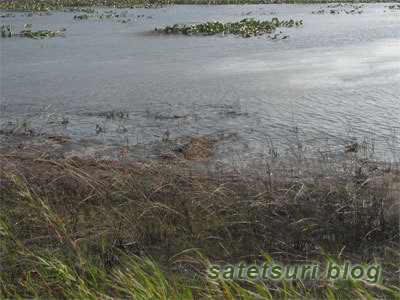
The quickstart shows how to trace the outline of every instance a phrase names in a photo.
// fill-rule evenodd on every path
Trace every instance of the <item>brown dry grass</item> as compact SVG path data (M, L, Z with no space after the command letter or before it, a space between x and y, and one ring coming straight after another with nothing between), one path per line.
M177 152L181 154L185 159L195 161L201 160L212 156L214 148L215 148L218 142L216 140L206 137L189 137L189 142L181 147L177 148Z
M321 248L335 252L345 248L342 254L358 252L368 249L372 253L384 243L395 243L398 236L398 220L393 214L398 208L399 203L390 189L390 181L380 180L370 181L364 185L346 185L332 178L319 182L310 180L296 181L271 177L247 177L235 174L205 174L192 169L160 164L142 166L121 164L115 162L77 159L11 158L3 157L1 194L2 198L2 210L1 217L14 226L17 235L21 234L29 240L56 246L56 240L43 222L27 213L28 208L17 194L15 184L10 178L15 174L39 197L44 198L67 224L68 235L78 242L94 246L105 238L108 248L119 247L155 255L161 254L168 259L188 248L198 247L216 259L229 260L255 257L260 249L288 254L308 253L319 253ZM35 231L28 230L34 224Z
M14 238L21 242L24 248L37 254L61 258L79 270L81 256L89 257L92 265L111 270L118 259L121 250L141 256L153 256L166 271L178 270L193 260L191 249L197 249L215 263L262 260L261 251L267 252L276 259L293 263L316 259L323 261L328 257L355 262L373 263L376 258L384 265L383 283L398 282L399 217L398 170L382 170L381 175L359 180L359 174L351 171L320 175L322 170L309 170L306 177L292 176L288 173L269 171L263 175L250 175L235 173L203 172L189 164L162 163L134 164L74 158L65 159L60 156L43 154L37 149L30 151L26 147L1 155L0 217L7 225ZM208 156L217 142L203 138L192 140L181 148L186 159L195 159ZM8 275L11 281L26 272L27 265L17 263L18 259L4 256L0 272ZM9 282L4 284L22 291L27 287Z

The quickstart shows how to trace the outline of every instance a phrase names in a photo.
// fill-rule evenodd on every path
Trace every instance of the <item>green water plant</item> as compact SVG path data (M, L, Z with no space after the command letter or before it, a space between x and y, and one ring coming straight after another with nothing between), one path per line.
M75 14L74 19L81 20L86 20L90 17L89 16L88 14L83 14L81 15L76 15Z
M225 35L229 34L238 35L245 37L259 36L261 35L273 33L278 27L297 27L302 25L303 21L302 20L296 21L292 20L285 21L274 18L270 21L263 21L251 19L244 19L238 22L226 23L222 23L218 21L214 22L207 22L195 25L177 24L163 28L155 28L155 30L161 33L170 34L199 35L213 35L218 34Z
M396 10L400 10L400 4L396 4L398 5L389 5L386 7L393 11Z
M130 19L128 20L123 20L118 18L126 18L130 15L128 11L123 11L111 10L102 12L91 10L87 10L87 13L82 14L78 15L74 15L74 19L77 20L86 20L90 18L109 19L120 19L117 21L125 23L130 21Z
M12 25L2 25L1 27L0 25L0 29L1 37L12 37Z
M10 0L6 1L0 1L0 10L23 11L48 11L52 10L73 11L93 12L91 7L102 7L125 8L136 8L140 7L145 8L154 8L162 6L166 4L172 4L172 1L148 0L26 0L22 1L18 0Z
M16 15L12 13L4 13L6 14L2 13L0 14L0 18L15 17Z
M1 37L5 38L6 37L26 37L30 38L39 39L49 37L64 37L63 32L67 30L65 29L61 29L57 31L45 30L34 31L27 29L21 31L17 34L13 34L12 31L12 25L4 25L0 27L0 31ZM24 27L26 28L30 28L32 24L25 24Z
M363 9L364 5L358 5L350 3L336 3L338 4L334 4L326 6L325 9L321 7L320 10L311 12L314 14L333 14L331 15L344 13L347 14L359 14L363 13L362 7Z
M127 11L119 12L115 10L108 10L110 11L106 11L103 13L97 13L97 17L102 18L123 18L128 16L129 12Z
M22 16L30 17L41 16L49 16L52 14L49 12L39 12L31 11L33 12L29 12L24 15L24 13Z
M294 3L324 3L331 2L328 0L22 0L0 1L0 9L6 10L31 11L38 11L61 10L72 8L87 7L103 7L126 8L135 8L139 7L146 8L154 8L174 4L198 4L202 5L241 4L271 4ZM353 0L338 0L337 2L362 2L366 3L371 2L385 2L385 0L371 1L373 0L361 0L357 1Z
M73 7L68 7L70 8L66 8L61 11L66 12L79 12L90 13L94 13L95 11L94 9L90 8Z
M65 36L61 33L63 32L67 29L60 29L62 30L54 31L56 32L49 30L41 30L37 31L25 30L20 31L19 36L22 37L34 38L35 39L50 37Z
M127 19L118 19L117 22L120 23L127 23L131 21L131 19L129 18Z

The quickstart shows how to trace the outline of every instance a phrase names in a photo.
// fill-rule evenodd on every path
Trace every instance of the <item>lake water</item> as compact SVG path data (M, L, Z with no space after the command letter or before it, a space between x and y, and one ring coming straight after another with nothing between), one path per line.
M53 12L49 15L29 17L19 11L14 18L1 18L2 25L13 24L14 32L22 30L24 24L31 23L33 30L66 28L65 36L38 40L23 38L1 38L1 79L2 129L15 128L25 121L38 131L66 135L71 138L70 154L95 153L98 149L115 148L126 145L146 147L162 140L191 136L205 135L220 139L220 153L236 153L241 160L247 160L262 153L283 152L300 140L303 147L327 151L342 150L347 141L354 140L374 145L374 151L385 159L391 160L400 158L398 138L400 129L400 10L391 11L383 4L365 4L361 9L363 13L345 14L351 7L339 7L340 14L312 14L328 5L253 5L209 6L179 5L153 9L117 10L128 14L123 18L104 18L92 17L87 20L74 20L74 16L83 12ZM245 17L265 20L273 18L303 20L303 26L298 28L281 28L282 34L290 38L272 40L266 36L247 38L232 36L168 36L155 33L153 28L180 23L193 24L206 21L237 22ZM131 22L121 23L116 20L129 18ZM102 13L111 9L94 9ZM62 126L62 121L67 119L69 124Z

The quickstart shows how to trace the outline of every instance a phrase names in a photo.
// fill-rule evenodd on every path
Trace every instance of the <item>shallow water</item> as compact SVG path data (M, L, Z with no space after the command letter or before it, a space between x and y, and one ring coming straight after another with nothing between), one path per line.
M400 11L390 11L382 4L364 4L361 14L311 14L327 5L309 5L170 6L156 9L117 10L127 11L132 21L125 24L117 22L118 18L110 19L90 18L86 20L74 20L72 16L84 13L76 12L51 12L50 16L27 17L25 13L17 13L16 18L1 18L1 24L13 24L14 32L24 29L22 24L31 23L33 30L66 28L66 37L37 40L23 38L1 39L1 80L2 130L17 127L25 121L37 131L67 135L75 142L69 154L92 153L101 148L141 145L146 146L158 141L190 135L207 135L221 139L220 154L236 153L238 159L245 161L262 153L282 152L296 144L300 139L302 147L327 151L341 149L348 139L375 145L372 150L387 160L398 160L400 153L398 140L400 127ZM224 22L241 20L246 17L260 19L272 18L302 20L304 25L299 28L282 28L282 34L290 37L285 40L272 40L266 36L249 38L212 36L208 37L165 36L155 33L153 28L180 23L194 23L218 20ZM123 117L106 113L114 110L124 111ZM111 9L95 9L103 13ZM68 118L68 125L60 124Z

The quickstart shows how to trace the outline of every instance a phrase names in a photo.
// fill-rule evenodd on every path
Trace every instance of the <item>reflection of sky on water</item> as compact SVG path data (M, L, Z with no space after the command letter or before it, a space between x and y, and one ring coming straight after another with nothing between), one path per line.
M283 82L278 80L275 84L301 88L331 87L337 85L348 88L359 85L383 83L387 84L399 82L400 70L400 44L398 40L389 41L385 40L361 45L342 47L338 50L333 48L323 48L299 50L288 50L272 52L267 56L258 55L252 58L243 57L223 59L217 66L210 65L210 71L219 74L255 75L255 77L264 77L268 80L274 81L274 77L284 74L288 80Z

